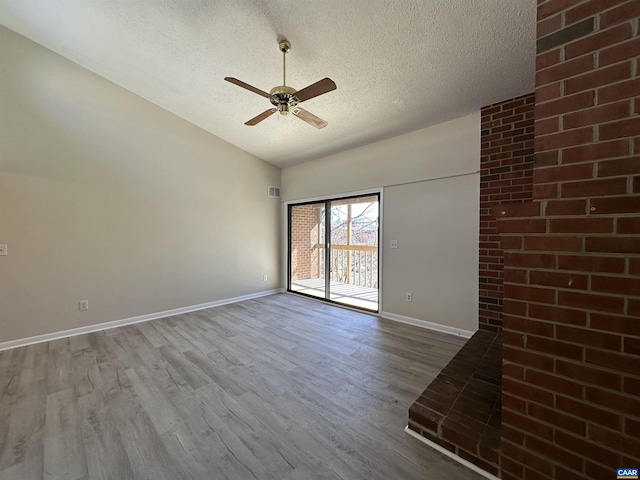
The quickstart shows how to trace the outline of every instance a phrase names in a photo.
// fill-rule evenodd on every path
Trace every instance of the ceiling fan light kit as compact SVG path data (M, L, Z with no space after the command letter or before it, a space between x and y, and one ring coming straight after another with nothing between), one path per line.
M286 85L286 56L291 48L291 43L284 39L279 42L279 48L283 55L283 84L272 88L269 93L263 91L237 79L232 77L225 77L225 80L269 99L274 107L269 109L246 122L245 125L250 126L254 126L267 118L277 111L282 115L286 115L290 112L297 117L318 129L323 128L327 125L326 121L307 111L297 106L298 104L336 89L335 83L330 78L325 78L298 91L291 87Z

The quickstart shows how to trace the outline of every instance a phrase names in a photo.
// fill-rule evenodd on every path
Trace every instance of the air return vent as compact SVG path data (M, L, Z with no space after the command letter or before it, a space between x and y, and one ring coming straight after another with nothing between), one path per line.
M274 186L268 186L268 197L273 198L280 198L281 194L281 190L280 187Z

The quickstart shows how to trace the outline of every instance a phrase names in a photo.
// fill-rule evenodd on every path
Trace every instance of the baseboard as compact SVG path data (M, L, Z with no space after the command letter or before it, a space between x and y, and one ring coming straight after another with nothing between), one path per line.
M447 456L457 462L490 480L500 480L499 478L483 470L476 465L462 458L448 450L420 435L406 426L404 432L421 442Z
M380 312L380 317L390 320L399 322L427 329L449 334L466 338L470 338L476 332L439 324L415 318L391 313L382 311L384 312Z
M0 343L0 351L63 338L85 334L152 320L191 312L224 305L258 298L282 292L282 289L275 289L264 291L210 302L143 315L76 328L9 341Z

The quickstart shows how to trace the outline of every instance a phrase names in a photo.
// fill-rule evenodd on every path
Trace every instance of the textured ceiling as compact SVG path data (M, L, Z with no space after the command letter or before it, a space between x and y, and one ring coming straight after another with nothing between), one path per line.
M65 0L0 0L0 23L241 148L276 165L288 166L443 122L478 110L483 106L534 90L535 32L535 0ZM253 128L243 123L271 106L268 100L222 80L230 75L266 91L282 82L282 55L278 48L278 38L285 37L293 44L287 59L287 83L298 90L327 76L337 83L337 90L307 101L303 107L326 120L329 126L319 131L295 117L274 115Z

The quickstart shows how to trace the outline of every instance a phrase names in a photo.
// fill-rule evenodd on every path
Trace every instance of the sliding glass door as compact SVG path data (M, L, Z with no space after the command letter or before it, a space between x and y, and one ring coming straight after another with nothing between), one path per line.
M288 290L367 310L378 311L378 283L379 257L378 253L379 231L379 194L334 199L318 202L289 205L289 261Z

